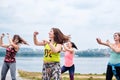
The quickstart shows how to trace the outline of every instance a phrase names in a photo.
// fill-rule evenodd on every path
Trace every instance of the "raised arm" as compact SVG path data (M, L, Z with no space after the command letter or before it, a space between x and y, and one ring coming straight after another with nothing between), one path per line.
M48 44L50 47L52 51L52 52L56 53L61 51L62 49L62 45L60 44L56 44L56 47L54 44L47 40L43 40L44 44Z
M61 51L62 49L62 45L61 44L57 44L56 47L51 43L49 43L49 45L52 51L56 53Z
M39 42L37 38L37 36L39 33L38 32L34 32L33 37L34 44L38 46L44 46L45 44L45 42L43 41Z
M9 39L9 44L13 44L13 43L12 39L11 39L9 34L7 32L8 41Z
M100 38L96 38L97 43L103 45L110 47L109 46L107 42L102 42Z
M64 44L63 47L65 51L69 51L73 53L74 51L74 49L72 48L68 48L67 45Z
M119 53L120 53L120 45L116 45L109 42L109 40L105 41L107 42L102 42L101 39L98 38L96 39L99 44L107 46L113 50L114 52Z
M3 38L5 35L6 34L2 34L0 37L0 46L6 48L10 45L5 45L3 42Z
M12 40L12 39L8 33L7 34L9 42L9 44L13 46L17 52L19 49L19 45L15 44Z

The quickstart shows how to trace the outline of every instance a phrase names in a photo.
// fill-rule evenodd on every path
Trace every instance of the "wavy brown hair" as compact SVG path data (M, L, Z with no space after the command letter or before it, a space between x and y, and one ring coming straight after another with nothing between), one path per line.
M54 41L57 43L62 44L68 41L69 40L69 36L64 35L61 31L60 29L56 28L52 28L52 29L54 33Z
M18 43L23 44L29 44L27 42L18 35L16 35L18 34L14 35L12 41L14 42L15 39L19 39L18 40L17 44L20 44Z

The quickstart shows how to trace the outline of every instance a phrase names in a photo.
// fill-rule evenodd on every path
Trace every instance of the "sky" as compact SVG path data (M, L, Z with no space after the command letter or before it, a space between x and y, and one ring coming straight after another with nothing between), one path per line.
M107 47L97 44L96 39L98 37L102 39L103 41L110 40L112 43L113 41L113 34L116 32L120 32L120 4L120 0L0 0L0 34L4 33L6 34L7 33L11 34L11 36L15 34L18 34L26 40L30 45L30 47L34 47L35 46L33 43L33 33L34 31L38 31L39 33L38 39L40 41L44 39L49 39L48 34L51 28L54 27L58 28L66 35L71 35L71 41L73 41L77 46L79 50L93 49L96 48L105 48ZM3 42L7 42L5 37L5 41Z

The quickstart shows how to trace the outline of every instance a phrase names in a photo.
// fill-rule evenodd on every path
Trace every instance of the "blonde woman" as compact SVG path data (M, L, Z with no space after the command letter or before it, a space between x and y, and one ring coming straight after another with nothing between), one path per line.
M96 39L99 44L107 46L112 50L110 53L110 57L107 67L106 76L106 80L112 80L113 74L115 76L117 80L120 80L120 33L114 33L113 37L114 39L114 43L112 43L108 40L105 42L101 41L101 39L99 38Z

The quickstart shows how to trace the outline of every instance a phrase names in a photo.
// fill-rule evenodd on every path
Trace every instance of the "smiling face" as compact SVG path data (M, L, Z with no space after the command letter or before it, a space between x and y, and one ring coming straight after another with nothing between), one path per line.
M49 38L51 38L49 39L54 38L54 32L52 28L49 33Z

